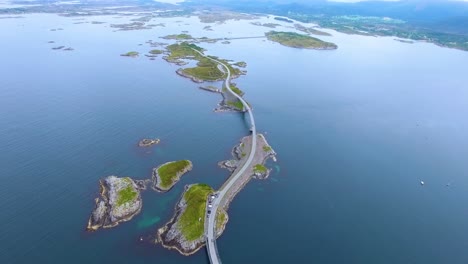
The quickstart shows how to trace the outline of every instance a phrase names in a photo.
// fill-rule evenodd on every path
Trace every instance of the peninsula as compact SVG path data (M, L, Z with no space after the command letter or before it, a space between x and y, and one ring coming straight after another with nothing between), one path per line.
M231 78L236 78L247 73L239 68L248 65L244 62L230 63L226 60L213 56L205 56L203 52L206 50L192 43L184 41L184 42L173 44L166 47L166 56L162 57L167 61L182 66L188 64L187 60L193 60L197 61L197 67L181 68L176 71L176 73L197 83L201 83L207 81L211 82L225 80L227 73L225 69L229 70ZM209 89L215 91L219 90L223 97L223 99L215 111L245 111L243 106L239 99L227 90L226 88L220 89ZM236 85L230 85L232 90L236 93L241 96L244 94ZM226 66L226 69L220 66L219 62Z
M165 192L171 189L180 179L184 174L192 170L193 166L191 161L187 160L181 160L177 161L168 162L154 169L153 168L152 181L152 188L157 191L161 192Z
M317 38L311 37L307 35L300 34L293 32L286 32L270 31L265 34L270 41L276 42L288 47L308 49L315 49L324 50L337 49L337 45L333 43L323 41Z
M145 189L145 184L135 181L128 177L123 178L119 178L115 176L109 176L100 182L100 197L95 199L95 208L88 222L87 231L94 231L102 227L107 228L113 227L122 222L131 220L134 216L140 212L142 205L140 190Z

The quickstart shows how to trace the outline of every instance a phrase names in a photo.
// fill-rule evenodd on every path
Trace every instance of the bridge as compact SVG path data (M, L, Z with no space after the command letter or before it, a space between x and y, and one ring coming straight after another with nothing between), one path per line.
M214 195L215 196L211 201L212 206L211 209L211 213L208 213L208 206L206 211L205 230L206 247L211 264L220 264L221 262L218 252L216 242L216 215L221 202L229 190L251 164L255 154L257 143L256 144L257 136L255 121L250 107L247 103L241 96L232 91L230 87L231 72L225 64L217 60L205 55L201 52L195 49L192 49L202 56L207 58L221 65L225 69L224 73L228 73L224 84L227 90L241 102L249 115L252 135L252 140L251 149L247 160L239 171L234 175L232 175Z

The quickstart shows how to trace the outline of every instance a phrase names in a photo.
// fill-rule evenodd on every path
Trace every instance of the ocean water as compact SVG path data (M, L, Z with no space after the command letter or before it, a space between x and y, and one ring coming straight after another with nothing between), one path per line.
M201 44L209 54L248 63L247 75L235 80L253 106L258 130L264 133L278 154L279 162L270 164L274 171L268 180L250 182L231 204L227 229L218 241L219 251L225 263L468 263L468 202L468 103L468 53L424 43L406 44L389 37L370 37L347 35L328 30L334 36L322 38L339 44L335 51L296 50L261 39L232 40L230 44ZM222 25L212 24L214 31L204 31L197 17L156 19L151 22L167 24L150 30L119 31L108 26L112 23L127 23L133 16L72 18L49 14L37 14L18 19L0 19L2 46L0 50L0 255L1 263L184 263L208 263L204 249L189 258L151 243L156 230L169 220L185 184L203 182L219 188L229 173L217 167L217 162L229 158L231 149L248 131L242 113L213 113L220 99L218 95L199 90L198 85L175 74L177 67L159 58L153 61L145 57L127 58L118 55L133 50L145 52L151 49L145 42L149 40L169 42L158 37L187 30L192 36L225 37L259 36L271 29L250 25L250 21L230 21ZM129 176L139 179L150 178L152 167L174 159L191 159L195 167L169 193L161 194L149 190L143 193L143 211L133 219L114 228L88 233L85 228L99 190L98 180L108 175ZM143 137L160 137L162 143L150 149L140 149L135 145ZM50 49L62 45L76 49L70 52ZM79 23L102 20L105 24Z

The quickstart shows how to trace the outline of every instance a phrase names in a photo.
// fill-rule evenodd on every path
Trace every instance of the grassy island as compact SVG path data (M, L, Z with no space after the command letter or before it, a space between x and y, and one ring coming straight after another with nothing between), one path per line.
M128 52L120 55L122 56L131 57L135 57L139 56L139 52L133 51L129 51L131 52Z
M242 61L232 64L238 67L245 68L247 65L247 63L243 61Z
M214 191L209 185L203 184L194 184L186 191L183 197L187 205L185 211L181 215L179 220L177 224L181 231L181 232L188 241L192 241L198 239L203 235L204 231L204 227L205 215L207 199L208 195Z
M153 188L159 191L166 191L173 187L179 180L181 176L192 169L192 163L188 160L180 160L166 163L153 170Z
M319 39L305 35L300 34L292 32L284 32L270 31L265 34L269 40L280 43L280 44L285 46L297 48L312 49L336 49L337 45L333 43L323 41Z
M161 50L153 49L155 50L150 50L149 53L153 55L158 55L163 53L163 51Z

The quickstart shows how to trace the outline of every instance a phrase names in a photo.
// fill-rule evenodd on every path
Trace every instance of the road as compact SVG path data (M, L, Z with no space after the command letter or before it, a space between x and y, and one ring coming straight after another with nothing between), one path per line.
M206 241L208 256L209 254L210 263L215 264L221 263L219 255L217 251L215 226L216 228L216 213L224 197L228 191L250 165L255 155L257 143L257 136L255 122L251 108L243 98L231 90L230 85L231 73L228 67L224 63L205 55L201 52L195 49L192 49L201 55L223 66L227 73L227 77L225 80L225 86L231 94L241 101L248 113L251 122L252 140L251 149L247 160L244 165L236 174L229 177L227 181L220 190L216 191L217 197L212 202L211 214L207 214L208 219L208 223L205 230L206 234Z

